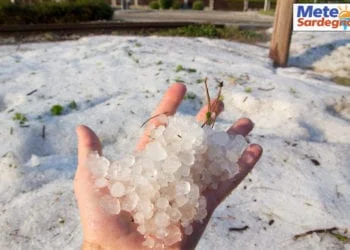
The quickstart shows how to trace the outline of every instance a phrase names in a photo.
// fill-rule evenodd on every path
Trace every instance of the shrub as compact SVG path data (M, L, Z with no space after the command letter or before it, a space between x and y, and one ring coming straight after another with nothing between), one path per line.
M204 5L203 1L199 0L198 0L194 2L193 1L192 9L195 10L202 10L204 9Z
M0 9L2 5L6 5L11 3L11 1L9 0L0 0Z
M99 20L106 19L108 20L112 18L113 14L113 10L110 5L109 5L102 0L76 0L71 2L66 1L57 3L55 2L38 2L34 4L7 4L0 7L0 24L26 24L49 23L68 23Z
M152 9L159 9L160 7L159 2L157 0L153 0L155 1L151 1L149 4L149 7Z
M161 10L162 9L169 9L172 5L172 0L159 0Z
M180 9L181 7L181 2L178 0L174 0L172 4L172 9Z

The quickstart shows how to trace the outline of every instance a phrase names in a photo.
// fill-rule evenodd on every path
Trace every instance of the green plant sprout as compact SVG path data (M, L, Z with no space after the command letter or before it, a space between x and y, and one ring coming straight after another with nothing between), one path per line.
M62 115L64 109L61 105L57 104L57 105L52 106L50 110L51 111L51 115L55 116L59 116Z
M290 93L296 97L297 97L297 93L298 94L295 88L290 88L289 91Z
M186 69L181 65L177 65L176 70L175 68L175 72L178 72L183 71Z
M189 73L196 73L197 71L196 69L192 68L186 68L181 65L177 65L177 68L176 66L175 72L185 71Z
M199 84L203 83L203 79L198 79L197 78L196 83Z
M27 122L28 121L25 115L21 113L18 113L18 112L11 118L15 121L19 121L20 126L21 125L24 125L26 121Z
M246 87L245 90L246 93L251 93L252 92L252 88L250 87Z
M77 110L78 109L77 104L74 100L72 101L68 104L68 107L71 109Z
M197 97L195 93L191 92L188 92L184 97L183 99L186 100L188 99L193 100L197 98L195 97Z
M208 78L205 78L204 80L206 95L208 107L208 110L206 114L206 120L202 125L201 127L203 127L206 125L213 127L216 121L216 116L215 112L212 112L212 110L216 110L219 103L220 98L223 85L223 82L218 82L218 92L216 100L213 105L213 109L211 106L211 101L207 83Z

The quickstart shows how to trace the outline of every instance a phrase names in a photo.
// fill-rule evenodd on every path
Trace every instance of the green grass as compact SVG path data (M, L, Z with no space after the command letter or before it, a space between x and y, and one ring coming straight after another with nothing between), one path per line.
M349 86L350 88L350 78L344 77L340 77L338 76L334 78L334 80L338 85Z
M176 70L175 68L175 72L178 72L183 71L186 69L181 65L177 65Z
M61 105L57 104L57 105L52 106L50 110L51 111L51 115L55 116L59 116L62 115L64 109Z
M196 69L192 68L186 68L181 65L177 65L177 68L176 66L175 72L185 71L189 73L196 73L197 71Z
M296 89L294 88L290 88L289 91L292 95L296 95L297 93Z
M272 9L265 11L262 9L258 11L258 13L263 15L274 16L275 15L275 11L276 10Z
M251 87L247 87L246 89L245 87L245 92L247 93L251 93L252 92L252 88Z
M24 123L28 121L25 115L21 113L18 113L18 112L11 118L15 121L19 121L20 126L21 125L26 124Z
M186 99L192 100L196 99L197 95L196 94L192 92L188 92L184 97L183 99L186 100L188 100Z
M261 41L267 41L268 37L262 31L250 30L241 30L235 26L230 26L218 27L214 25L210 24L203 25L191 25L183 27L177 28L169 29L162 31L156 32L156 35L167 36L172 36L195 37L202 37L215 38L219 38L238 41L250 43L253 43Z
M68 104L68 107L71 109L77 110L78 109L77 104L74 100Z
M204 82L204 79L197 79L196 82L198 84L200 84Z

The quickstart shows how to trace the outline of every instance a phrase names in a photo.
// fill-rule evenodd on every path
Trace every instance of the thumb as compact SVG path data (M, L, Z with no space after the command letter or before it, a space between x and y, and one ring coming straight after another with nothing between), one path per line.
M76 129L76 131L78 138L78 166L84 165L86 161L88 156L90 152L97 151L101 156L102 152L102 149L101 144L98 138L94 132L88 127L83 125L79 125Z

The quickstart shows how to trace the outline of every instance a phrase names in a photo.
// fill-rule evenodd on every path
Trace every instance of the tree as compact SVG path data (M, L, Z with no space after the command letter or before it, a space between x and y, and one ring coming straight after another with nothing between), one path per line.
M210 10L214 10L214 8L215 0L209 0L209 8Z
M266 11L270 10L271 6L271 0L265 0L264 5L264 11Z
M243 11L248 11L249 1L250 0L244 0L244 4Z

